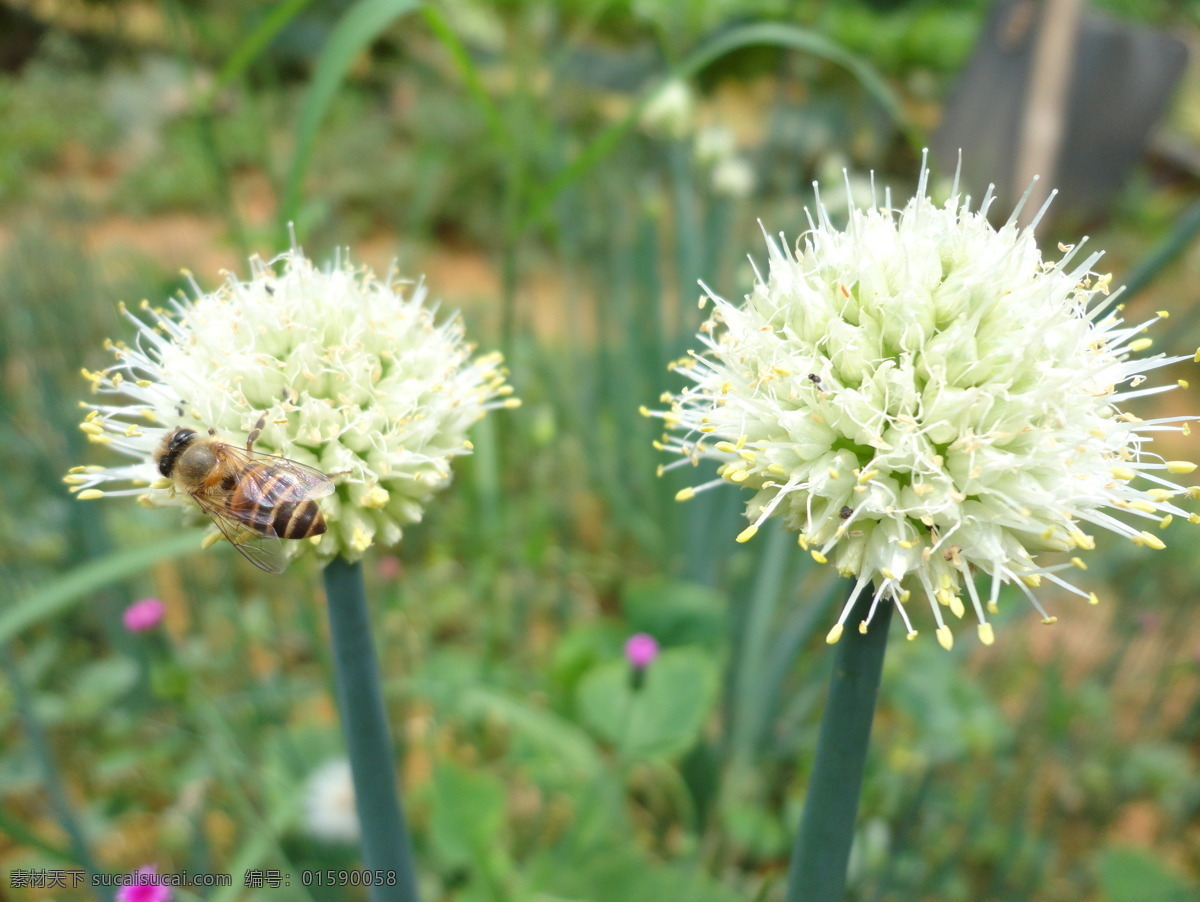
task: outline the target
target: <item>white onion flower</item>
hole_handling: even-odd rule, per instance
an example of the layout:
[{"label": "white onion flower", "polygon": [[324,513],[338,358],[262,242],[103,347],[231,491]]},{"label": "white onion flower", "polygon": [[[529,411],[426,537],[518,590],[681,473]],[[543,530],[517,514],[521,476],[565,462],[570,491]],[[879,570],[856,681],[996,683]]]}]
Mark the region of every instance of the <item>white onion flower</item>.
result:
[{"label": "white onion flower", "polygon": [[1162,539],[1140,526],[1162,527],[1177,515],[1199,522],[1172,501],[1180,494],[1197,495],[1169,478],[1195,469],[1190,462],[1164,460],[1150,448],[1153,433],[1188,430],[1189,416],[1142,420],[1122,409],[1124,402],[1177,387],[1144,385],[1147,373],[1189,357],[1134,357],[1152,344],[1143,334],[1154,319],[1128,324],[1106,299],[1110,277],[1091,272],[1099,253],[1077,260],[1078,247],[1062,247],[1058,261],[1043,260],[1031,232],[1009,221],[997,231],[985,219],[991,191],[976,211],[956,191],[943,207],[928,199],[924,165],[917,195],[902,210],[852,205],[845,230],[835,229],[822,205],[795,251],[767,237],[769,268],[739,306],[704,289],[716,308],[698,337],[705,347],[672,366],[693,383],[667,400],[669,409],[643,412],[665,420],[664,448],[681,456],[668,467],[716,460],[719,479],[680,493],[681,500],[725,481],[753,489],[743,542],[770,516],[780,516],[814,558],[856,581],[828,642],[837,642],[856,599],[873,586],[871,613],[857,627],[864,632],[880,603],[895,603],[911,637],[916,635],[905,605],[913,592],[929,601],[941,645],[953,645],[944,610],[960,618],[971,605],[983,643],[994,641],[987,613],[994,613],[1002,583],[1018,586],[1047,621],[1053,622],[1030,590],[1050,582],[1095,603],[1096,597],[1063,578],[1064,569],[1085,567],[1080,557],[1045,563],[1039,554],[1093,548],[1089,529],[1104,528],[1150,548],[1163,548]]},{"label": "white onion flower", "polygon": [[450,459],[470,452],[467,430],[491,408],[514,405],[498,353],[474,357],[457,317],[438,324],[426,303],[426,287],[389,276],[384,281],[344,260],[320,270],[296,248],[268,263],[254,257],[248,281],[230,275],[219,289],[206,294],[193,282],[194,300],[172,300],[165,310],[143,302],[141,315],[120,308],[138,332],[132,344],[107,342],[117,363],[99,372],[83,371],[100,399],[82,405],[89,411],[81,427],[91,440],[133,459],[128,465],[75,467],[65,479],[80,499],[136,494],[145,506],[193,505],[161,478],[151,458],[164,433],[179,425],[215,429],[218,439],[241,444],[264,411],[267,423],[253,448],[312,466],[334,478],[337,492],[319,502],[329,530],[319,537],[283,543],[291,556],[311,541],[322,560],[339,555],[356,561],[371,544],[395,545],[405,525],[418,521],[429,498],[451,480]]},{"label": "white onion flower", "polygon": [[327,842],[342,843],[356,843],[361,836],[350,763],[346,758],[335,758],[327,761],[315,769],[308,777],[303,791],[303,813],[304,825],[308,833],[314,837]]}]

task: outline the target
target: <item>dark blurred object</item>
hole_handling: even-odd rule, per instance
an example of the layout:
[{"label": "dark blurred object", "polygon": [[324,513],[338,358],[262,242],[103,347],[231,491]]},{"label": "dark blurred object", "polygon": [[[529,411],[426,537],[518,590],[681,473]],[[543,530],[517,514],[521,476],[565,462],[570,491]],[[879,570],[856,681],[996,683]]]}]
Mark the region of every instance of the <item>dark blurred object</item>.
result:
[{"label": "dark blurred object", "polygon": [[1187,62],[1187,49],[1180,39],[1157,30],[1121,22],[1083,9],[1082,0],[1005,0],[994,6],[932,142],[934,155],[942,172],[953,171],[962,149],[962,176],[967,189],[977,197],[993,182],[1001,201],[993,209],[1006,212],[1028,187],[1034,172],[1042,176],[1022,219],[1027,223],[1051,187],[1060,189],[1051,212],[1087,219],[1103,216],[1132,169],[1144,154],[1152,127],[1162,115]]},{"label": "dark blurred object", "polygon": [[28,60],[32,58],[42,37],[47,29],[43,23],[25,11],[0,5],[0,72],[18,73]]}]

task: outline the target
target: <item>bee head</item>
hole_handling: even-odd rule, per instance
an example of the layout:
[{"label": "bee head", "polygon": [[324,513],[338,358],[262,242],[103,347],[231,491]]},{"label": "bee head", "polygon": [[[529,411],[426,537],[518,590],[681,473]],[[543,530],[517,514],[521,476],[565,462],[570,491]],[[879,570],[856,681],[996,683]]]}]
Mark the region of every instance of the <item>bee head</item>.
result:
[{"label": "bee head", "polygon": [[158,468],[160,473],[165,477],[170,477],[178,457],[196,437],[195,430],[185,427],[179,427],[166,435],[157,457]]}]

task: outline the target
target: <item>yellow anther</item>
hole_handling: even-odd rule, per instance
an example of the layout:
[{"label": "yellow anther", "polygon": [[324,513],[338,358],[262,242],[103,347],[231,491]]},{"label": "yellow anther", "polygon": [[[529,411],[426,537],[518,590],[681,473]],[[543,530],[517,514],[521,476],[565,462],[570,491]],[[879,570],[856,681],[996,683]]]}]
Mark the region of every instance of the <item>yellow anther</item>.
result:
[{"label": "yellow anther", "polygon": [[1088,600],[1089,605],[1098,605],[1100,601],[1097,595],[1093,592],[1094,593],[1089,593]]},{"label": "yellow anther", "polygon": [[723,440],[715,443],[714,448],[723,453],[733,453],[737,450],[735,445],[728,441]]},{"label": "yellow anther", "polygon": [[78,492],[76,497],[82,500],[94,500],[104,497],[105,493],[103,491],[96,489],[88,489]]},{"label": "yellow anther", "polygon": [[90,435],[102,435],[104,431],[101,425],[97,423],[89,421],[82,422],[79,428],[86,433]]},{"label": "yellow anther", "polygon": [[880,573],[887,579],[895,579],[897,578],[891,570],[887,568],[881,568]]},{"label": "yellow anther", "polygon": [[1136,472],[1128,468],[1120,466],[1115,466],[1110,468],[1110,474],[1115,478],[1127,481],[1134,479],[1137,475]]},{"label": "yellow anther", "polygon": [[989,600],[986,605],[986,608],[989,613],[994,615],[998,614],[999,610],[998,605],[995,601]]},{"label": "yellow anther", "polygon": [[964,616],[965,610],[964,604],[961,598],[957,596],[951,596],[949,603],[949,606],[953,614],[960,619]]},{"label": "yellow anther", "polygon": [[798,544],[803,550],[808,550],[809,546],[809,537],[803,533],[798,534]]},{"label": "yellow anther", "polygon": [[1079,569],[1086,570],[1087,568],[1086,562],[1081,558],[1077,556],[1070,558],[1070,563]]},{"label": "yellow anther", "polygon": [[938,643],[947,651],[952,649],[953,645],[953,637],[951,632],[947,626],[943,625],[937,628],[936,635]]},{"label": "yellow anther", "polygon": [[757,525],[751,525],[744,529],[736,538],[737,543],[745,543],[754,537],[759,528]]},{"label": "yellow anther", "polygon": [[124,432],[125,437],[132,437],[141,436],[142,433],[139,427],[135,425],[129,425]]},{"label": "yellow anther", "polygon": [[1156,315],[1161,318],[1165,319],[1170,317],[1170,312],[1165,310],[1160,310],[1156,311]]},{"label": "yellow anther", "polygon": [[1181,460],[1166,461],[1165,465],[1168,471],[1174,474],[1187,474],[1192,472],[1196,469],[1197,465],[1193,462]]},{"label": "yellow anther", "polygon": [[1168,490],[1162,489],[1151,489],[1146,492],[1148,498],[1152,501],[1158,503],[1166,502],[1172,498],[1174,493]]},{"label": "yellow anther", "polygon": [[1186,389],[1190,387],[1189,381],[1185,379],[1180,379],[1176,381],[1180,387]]},{"label": "yellow anther", "polygon": [[649,408],[644,405],[638,407],[638,411],[641,416],[649,418],[653,415]]},{"label": "yellow anther", "polygon": [[112,442],[112,437],[107,435],[103,435],[89,434],[88,437],[89,442],[100,444],[108,444]]},{"label": "yellow anther", "polygon": [[1140,352],[1150,348],[1153,344],[1153,340],[1149,338],[1141,338],[1130,342],[1129,347],[1130,350],[1136,352]]},{"label": "yellow anther", "polygon": [[991,624],[985,622],[978,625],[977,630],[980,641],[986,646],[991,646],[994,642],[994,631]]},{"label": "yellow anther", "polygon": [[1041,621],[1042,624],[1047,625],[1054,625],[1059,619],[1055,616],[1045,616]]},{"label": "yellow anther", "polygon": [[911,540],[897,540],[897,544],[902,548],[907,550],[911,550],[915,546],[915,542]]},{"label": "yellow anther", "polygon": [[1159,521],[1159,529],[1166,529],[1173,521],[1173,515],[1168,514]]},{"label": "yellow anther", "polygon": [[88,480],[87,478],[81,475],[68,475],[63,477],[62,478],[62,483],[69,485],[76,485],[85,484]]},{"label": "yellow anther", "polygon": [[1132,538],[1133,543],[1139,545],[1145,545],[1157,550],[1161,550],[1166,547],[1164,542],[1158,537],[1153,534],[1143,530],[1138,536]]},{"label": "yellow anther", "polygon": [[1020,577],[1027,587],[1036,588],[1041,585],[1041,578],[1040,574],[1031,574]]},{"label": "yellow anther", "polygon": [[689,500],[696,496],[695,490],[691,487],[687,487],[678,491],[675,496],[675,500],[681,502]]},{"label": "yellow anther", "polygon": [[911,641],[917,637],[918,633],[916,630],[910,630],[906,635],[906,640]]},{"label": "yellow anther", "polygon": [[739,484],[746,481],[749,477],[749,472],[744,469],[734,469],[725,473],[725,478],[734,483]]},{"label": "yellow anther", "polygon": [[212,532],[208,532],[201,541],[201,548],[206,549],[210,547],[220,540],[221,536],[220,533]]},{"label": "yellow anther", "polygon": [[868,623],[864,620],[859,623],[858,628],[859,633],[866,636],[868,629]]},{"label": "yellow anther", "polygon": [[817,563],[822,564],[827,563],[827,558],[818,550],[814,549],[810,552],[812,557]]},{"label": "yellow anther", "polygon": [[828,633],[826,637],[826,642],[831,645],[837,643],[841,637],[843,632],[843,626],[839,623],[834,626]]}]

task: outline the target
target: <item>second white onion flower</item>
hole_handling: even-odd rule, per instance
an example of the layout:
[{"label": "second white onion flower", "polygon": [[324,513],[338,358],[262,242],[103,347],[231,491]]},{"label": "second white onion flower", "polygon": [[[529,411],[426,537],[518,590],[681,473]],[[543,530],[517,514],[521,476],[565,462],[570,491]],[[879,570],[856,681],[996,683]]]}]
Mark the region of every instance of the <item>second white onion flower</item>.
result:
[{"label": "second white onion flower", "polygon": [[956,193],[941,207],[927,197],[924,167],[917,195],[899,211],[885,204],[851,209],[845,229],[834,228],[822,206],[795,250],[768,237],[768,270],[739,305],[706,290],[716,309],[698,337],[704,347],[673,366],[691,383],[655,412],[669,428],[662,447],[679,455],[673,466],[716,460],[719,479],[680,493],[682,500],[722,482],[749,488],[747,541],[768,517],[779,515],[818,562],[830,562],[856,583],[827,641],[836,642],[858,597],[872,586],[873,604],[894,603],[914,636],[906,604],[913,594],[927,599],[942,646],[953,644],[947,620],[973,609],[983,643],[994,641],[988,611],[995,612],[1001,585],[1014,584],[1051,623],[1032,590],[1047,581],[1095,602],[1062,574],[1084,560],[1044,563],[1042,552],[1073,552],[1094,547],[1089,529],[1107,529],[1151,549],[1164,547],[1155,531],[1176,516],[1199,520],[1175,504],[1177,496],[1196,493],[1172,481],[1196,465],[1162,458],[1150,446],[1154,433],[1188,430],[1189,416],[1142,420],[1123,409],[1126,401],[1178,387],[1145,385],[1148,373],[1191,357],[1135,356],[1152,345],[1143,334],[1154,321],[1127,323],[1107,298],[1109,278],[1092,272],[1098,252],[1078,260],[1078,248],[1063,247],[1059,260],[1044,260],[1031,232],[1010,221],[997,230],[985,218],[990,192],[976,211]]}]

